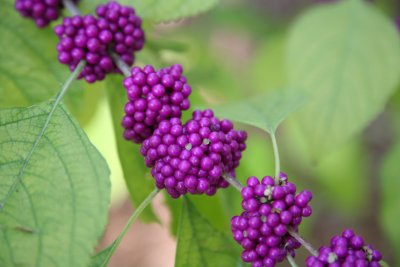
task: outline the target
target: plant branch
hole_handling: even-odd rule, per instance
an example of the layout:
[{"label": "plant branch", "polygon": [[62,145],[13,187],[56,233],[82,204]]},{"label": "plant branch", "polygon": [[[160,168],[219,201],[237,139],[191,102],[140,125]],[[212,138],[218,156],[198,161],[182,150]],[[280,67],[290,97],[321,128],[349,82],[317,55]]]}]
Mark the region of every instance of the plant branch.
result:
[{"label": "plant branch", "polygon": [[54,103],[39,134],[36,139],[32,147],[23,162],[22,167],[15,180],[11,186],[7,194],[4,199],[0,203],[0,212],[11,195],[15,192],[19,184],[22,180],[22,178],[27,167],[34,152],[41,141],[48,127],[54,113],[60,102],[72,83],[76,78],[81,71],[85,64],[82,60],[78,65],[74,71],[68,78],[59,91],[55,98]]},{"label": "plant branch", "polygon": [[160,191],[159,189],[154,189],[146,198],[137,208],[131,216],[128,221],[119,235],[111,245],[107,248],[104,250],[107,250],[107,255],[103,262],[102,261],[101,267],[107,266],[108,263],[111,257],[119,245],[132,224],[138,217],[145,208],[151,203],[154,198]]},{"label": "plant branch", "polygon": [[229,175],[229,174],[224,173],[222,176],[226,181],[234,187],[235,187],[240,193],[243,188],[243,187],[239,181],[234,177]]},{"label": "plant branch", "polygon": [[311,244],[306,241],[296,232],[289,228],[288,233],[294,238],[310,252],[310,254],[316,257],[318,256],[318,252],[313,248]]},{"label": "plant branch", "polygon": [[288,254],[286,257],[289,263],[292,267],[298,267],[294,259],[291,255]]},{"label": "plant branch", "polygon": [[[109,52],[114,63],[121,71],[126,77],[130,76],[130,66],[129,66],[123,61],[119,55],[112,51],[109,51]],[[75,4],[75,3],[70,0],[63,0],[63,2],[64,6],[68,9],[71,14],[75,16],[80,16],[81,14],[80,10],[78,8]]]},{"label": "plant branch", "polygon": [[273,147],[275,162],[275,184],[279,184],[280,170],[280,159],[278,147],[276,139],[275,133],[272,133],[270,134]]}]

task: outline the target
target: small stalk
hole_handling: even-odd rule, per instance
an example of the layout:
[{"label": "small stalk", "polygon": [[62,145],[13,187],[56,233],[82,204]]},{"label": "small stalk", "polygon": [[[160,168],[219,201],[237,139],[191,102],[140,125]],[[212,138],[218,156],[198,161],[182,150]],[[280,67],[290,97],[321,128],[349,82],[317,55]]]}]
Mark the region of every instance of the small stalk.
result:
[{"label": "small stalk", "polygon": [[121,242],[123,238],[126,234],[132,224],[138,217],[145,208],[151,203],[154,198],[160,191],[159,189],[154,189],[146,198],[137,208],[131,216],[128,221],[119,235],[115,240],[106,250],[109,250],[106,257],[105,258],[101,265],[102,267],[107,266],[108,263],[111,257]]},{"label": "small stalk", "polygon": [[270,134],[273,147],[275,163],[275,184],[279,184],[280,172],[280,159],[278,147],[276,139],[275,133],[272,133]]},{"label": "small stalk", "polygon": [[291,229],[288,230],[288,231],[290,235],[294,238],[310,252],[310,254],[316,257],[318,256],[318,252],[313,248],[311,244],[306,241],[297,233]]},{"label": "small stalk", "polygon": [[289,263],[292,267],[298,267],[298,266],[295,261],[293,257],[292,256],[288,254],[286,257]]},{"label": "small stalk", "polygon": [[245,188],[241,184],[236,178],[231,176],[228,174],[223,174],[222,177],[230,184],[234,187],[235,187],[240,193],[243,188]]}]

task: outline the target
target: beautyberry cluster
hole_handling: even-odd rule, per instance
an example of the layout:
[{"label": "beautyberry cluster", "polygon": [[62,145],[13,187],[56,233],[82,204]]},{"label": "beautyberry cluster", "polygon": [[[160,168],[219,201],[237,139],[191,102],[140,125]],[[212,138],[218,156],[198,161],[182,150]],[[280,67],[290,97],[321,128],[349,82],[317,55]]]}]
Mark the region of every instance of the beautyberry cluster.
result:
[{"label": "beautyberry cluster", "polygon": [[313,211],[309,205],[313,194],[309,191],[303,191],[296,195],[296,186],[292,183],[288,182],[287,176],[282,173],[280,175],[279,184],[275,184],[273,177],[265,176],[261,182],[255,177],[249,177],[247,181],[247,186],[242,189],[241,194],[243,199],[242,204],[244,211],[240,216],[234,216],[231,221],[232,232],[234,238],[243,248],[242,257],[243,261],[251,263],[253,267],[272,267],[277,263],[283,261],[288,253],[294,257],[294,250],[301,246],[289,233],[289,231],[297,232],[303,217],[309,217]]},{"label": "beautyberry cluster", "polygon": [[225,188],[230,184],[221,176],[225,174],[234,175],[234,170],[239,164],[243,150],[246,148],[245,141],[247,137],[246,133],[242,131],[237,131],[233,129],[233,124],[228,120],[221,120],[215,117],[211,110],[207,110],[201,111],[197,110],[193,112],[193,118],[182,126],[181,120],[177,118],[162,121],[152,136],[144,141],[141,148],[141,152],[145,157],[145,161],[147,166],[152,168],[151,172],[159,189],[165,188],[174,199],[186,193],[214,195],[218,188]]},{"label": "beautyberry cluster", "polygon": [[119,72],[110,55],[110,51],[118,54],[125,63],[129,65],[133,64],[134,58],[134,52],[142,48],[144,41],[144,34],[141,28],[141,19],[135,15],[134,8],[122,6],[115,2],[109,2],[108,4],[99,6],[97,9],[98,18],[91,15],[81,16],[76,16],[69,18],[64,18],[62,24],[55,27],[55,32],[60,40],[57,49],[59,53],[58,58],[61,63],[69,66],[71,71],[75,69],[81,60],[87,62],[78,78],[84,78],[90,83],[104,79],[107,73]]},{"label": "beautyberry cluster", "polygon": [[190,106],[190,102],[188,98],[191,93],[191,88],[187,83],[186,79],[182,74],[182,66],[177,64],[156,71],[152,66],[146,66],[142,69],[138,67],[134,67],[131,71],[132,75],[124,79],[124,86],[127,92],[128,102],[125,106],[125,115],[122,121],[122,125],[125,129],[123,137],[136,143],[142,143],[145,139],[150,137],[161,121],[173,118],[180,118],[183,110],[187,110]]},{"label": "beautyberry cluster", "polygon": [[377,267],[381,266],[379,262],[382,258],[380,252],[364,242],[363,238],[357,235],[351,229],[347,229],[342,232],[342,235],[334,236],[331,240],[330,247],[324,246],[319,249],[319,256],[309,256],[306,262],[307,267],[322,267],[326,266],[333,267]]},{"label": "beautyberry cluster", "polygon": [[[60,11],[63,7],[62,0],[16,0],[15,5],[16,10],[23,16],[32,18],[35,22],[38,27],[42,28],[48,25],[52,21],[58,19]],[[73,2],[77,2],[79,0],[73,0]]]}]

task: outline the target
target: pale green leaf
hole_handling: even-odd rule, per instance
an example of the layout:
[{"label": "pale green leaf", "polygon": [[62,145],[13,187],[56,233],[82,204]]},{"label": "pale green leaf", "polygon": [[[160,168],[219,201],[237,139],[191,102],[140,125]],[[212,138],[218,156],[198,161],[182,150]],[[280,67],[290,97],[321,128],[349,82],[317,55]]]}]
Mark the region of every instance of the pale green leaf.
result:
[{"label": "pale green leaf", "polygon": [[[399,177],[400,169],[399,161],[400,155],[400,142],[397,138],[397,142],[384,159],[381,172],[381,186],[382,192],[381,213],[378,217],[381,223],[383,231],[393,247],[393,251],[400,251],[400,227],[399,229],[400,211],[399,207],[400,201],[400,193],[399,195],[400,181]],[[399,266],[400,262],[399,258],[395,266]]]},{"label": "pale green leaf", "polygon": [[264,130],[271,134],[275,132],[280,123],[291,113],[298,109],[302,105],[303,105],[307,98],[304,94],[288,89],[280,89],[268,94],[261,95],[255,98],[224,106],[218,106],[213,108],[216,114],[220,117],[229,119],[254,126]]},{"label": "pale green leaf", "polygon": [[184,267],[188,266],[195,267],[205,267],[210,266],[229,267],[236,266],[237,260],[239,254],[235,247],[232,240],[214,228],[207,219],[204,218],[196,209],[189,199],[184,198],[180,224],[178,232],[178,240],[175,267]]},{"label": "pale green leaf", "polygon": [[194,16],[198,14],[206,11],[218,4],[219,0],[167,0],[169,1],[161,0],[121,0],[120,3],[128,5],[133,5],[139,15],[146,19],[156,22],[162,22],[176,20],[181,19],[187,17]]},{"label": "pale green leaf", "polygon": [[[126,184],[132,201],[134,205],[139,205],[149,194],[154,188],[154,182],[150,173],[150,169],[145,166],[144,159],[139,150],[141,145],[126,141],[123,137],[123,129],[121,125],[121,122],[124,115],[124,107],[128,100],[127,97],[126,92],[122,84],[122,78],[115,76],[107,78],[107,92],[114,128],[117,145],[118,153]],[[146,221],[155,221],[156,218],[151,209],[146,209],[141,214],[141,218]]]},{"label": "pale green leaf", "polygon": [[289,34],[287,54],[287,62],[289,81],[291,85],[296,85],[295,89],[304,91],[309,94],[310,100],[299,115],[299,123],[308,141],[310,150],[314,155],[329,151],[347,140],[353,135],[359,132],[371,122],[384,107],[389,98],[393,93],[399,80],[400,68],[400,39],[393,22],[378,11],[371,5],[362,1],[352,0],[316,7],[305,13],[294,25]]},{"label": "pale green leaf", "polygon": [[[68,67],[59,63],[57,57],[56,45],[58,41],[51,26],[41,29],[37,28],[34,22],[30,19],[22,17],[14,8],[14,1],[6,0],[1,2],[0,16],[0,108],[23,107],[39,103],[55,96],[59,87],[70,74],[70,71]],[[95,89],[91,89],[82,83],[74,83],[65,99],[65,102],[75,116],[81,121],[87,121],[93,112],[99,97],[98,93]]]},{"label": "pale green leaf", "polygon": [[76,122],[62,106],[57,107],[45,132],[41,133],[51,107],[50,102],[27,108],[0,110],[0,237],[0,266],[87,266],[94,248],[102,234],[106,223],[110,194],[109,170],[105,161]]}]

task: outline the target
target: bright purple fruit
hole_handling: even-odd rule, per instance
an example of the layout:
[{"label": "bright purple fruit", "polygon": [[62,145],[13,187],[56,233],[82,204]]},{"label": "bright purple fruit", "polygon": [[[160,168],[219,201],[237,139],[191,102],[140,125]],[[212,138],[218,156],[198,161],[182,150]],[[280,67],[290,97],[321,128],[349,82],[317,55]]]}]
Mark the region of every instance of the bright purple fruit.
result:
[{"label": "bright purple fruit", "polygon": [[[134,67],[131,72],[132,75],[124,79],[124,86],[127,92],[128,102],[125,106],[125,115],[122,121],[122,125],[125,129],[124,136],[125,140],[131,140],[136,143],[142,143],[145,139],[150,137],[161,121],[173,118],[180,118],[183,110],[189,109],[190,103],[188,98],[191,93],[191,88],[187,83],[186,79],[182,74],[182,66],[177,64],[156,71],[152,66],[146,66],[142,69],[138,67]],[[170,133],[173,138],[182,134],[182,128],[175,126],[170,129],[161,128],[161,131]],[[159,141],[155,141],[156,137],[152,139],[158,145]]]},{"label": "bright purple fruit", "polygon": [[249,177],[247,181],[247,186],[242,189],[242,205],[244,212],[239,216],[234,216],[231,221],[232,232],[234,238],[243,248],[242,259],[246,262],[252,263],[253,266],[274,266],[279,262],[283,261],[288,253],[293,257],[296,249],[301,246],[289,233],[289,231],[297,231],[303,217],[311,216],[312,210],[309,204],[312,198],[312,193],[308,191],[302,191],[296,195],[296,186],[288,181],[287,176],[282,172],[280,176],[279,184],[275,185],[275,181],[272,177],[266,176],[260,181],[255,177]]},{"label": "bright purple fruit", "polygon": [[[52,21],[57,20],[60,12],[63,7],[62,0],[16,0],[15,5],[16,9],[22,16],[31,18],[34,20],[38,27],[42,28],[48,25]],[[78,0],[73,0],[73,2],[78,2]]]},{"label": "bright purple fruit", "polygon": [[341,236],[334,236],[331,240],[330,247],[323,246],[319,250],[319,256],[311,256],[307,258],[306,263],[307,267],[349,266],[366,267],[370,267],[381,266],[379,262],[382,258],[380,252],[364,242],[363,238],[357,235],[351,229],[347,229],[343,231]]},{"label": "bright purple fruit", "polygon": [[117,3],[112,1],[105,5],[101,5],[97,9],[98,18],[91,15],[83,16],[76,16],[69,18],[64,18],[62,24],[55,27],[55,32],[60,40],[57,46],[58,58],[61,63],[69,66],[72,72],[76,68],[80,61],[85,61],[85,66],[78,78],[85,78],[87,82],[91,83],[104,79],[106,74],[115,72],[120,73],[110,56],[110,52],[115,52],[129,66],[133,64],[134,60],[134,53],[143,47],[144,39],[144,34],[141,28],[141,19],[136,16],[133,8],[121,6]]},{"label": "bright purple fruit", "polygon": [[[221,176],[224,174],[234,175],[235,169],[238,165],[242,155],[242,151],[246,148],[245,141],[247,137],[246,133],[242,131],[237,131],[233,129],[233,125],[230,121],[217,119],[211,110],[207,110],[201,111],[197,110],[193,112],[193,118],[183,125],[178,117],[162,121],[158,126],[153,135],[144,141],[141,148],[141,152],[145,157],[145,162],[148,167],[152,167],[151,172],[159,189],[165,188],[172,197],[176,198],[187,193],[214,195],[218,188],[224,188],[228,186],[228,182]],[[256,236],[258,233],[252,233]]]}]

